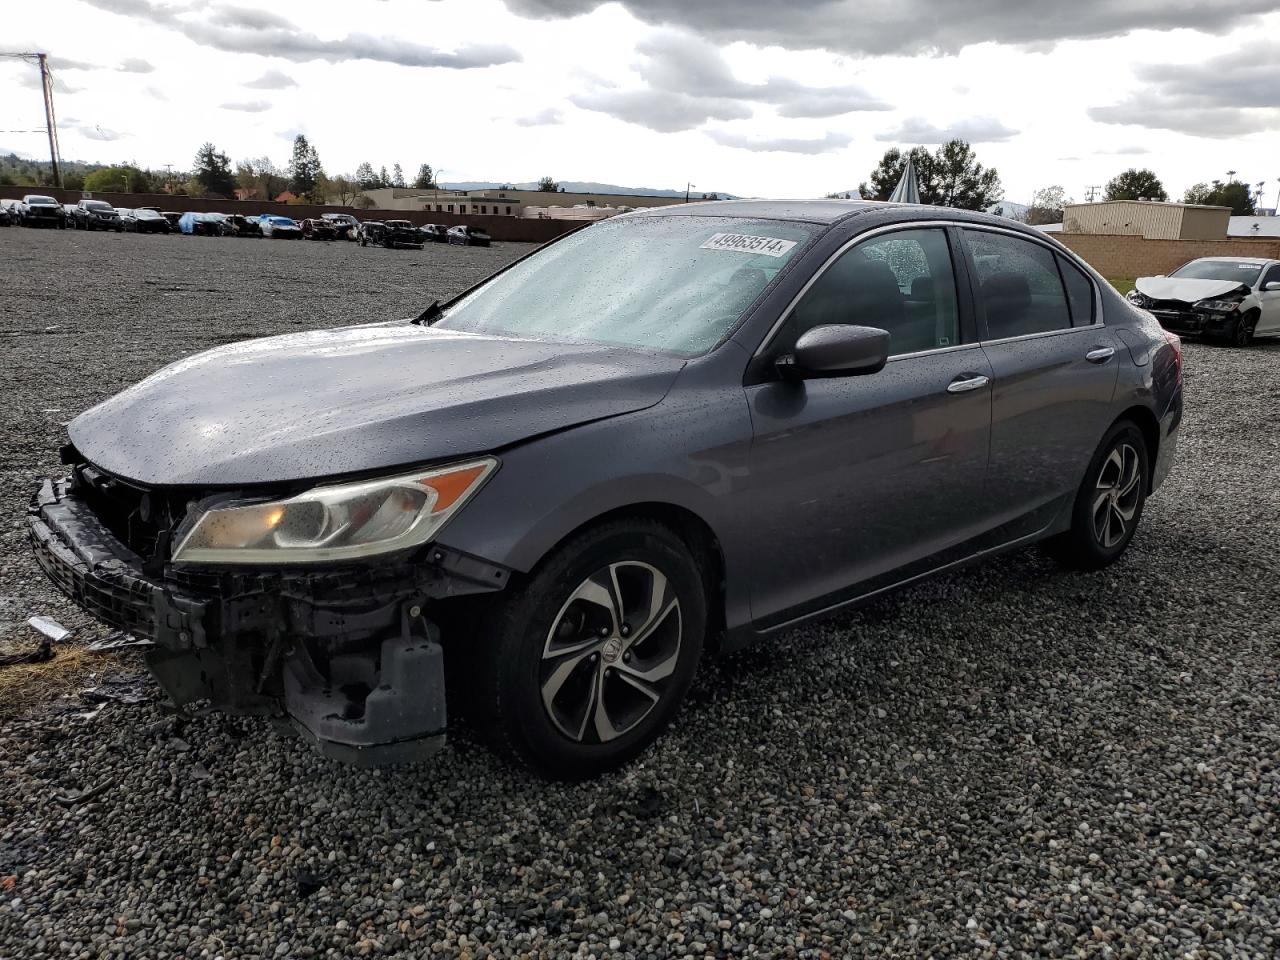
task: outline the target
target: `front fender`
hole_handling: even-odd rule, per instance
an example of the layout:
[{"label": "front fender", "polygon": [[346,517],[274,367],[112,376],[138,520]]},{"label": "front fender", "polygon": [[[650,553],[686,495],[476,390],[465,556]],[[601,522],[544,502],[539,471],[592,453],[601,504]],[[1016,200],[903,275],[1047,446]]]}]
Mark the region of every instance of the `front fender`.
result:
[{"label": "front fender", "polygon": [[707,526],[720,545],[726,568],[726,623],[731,627],[750,620],[745,565],[750,551],[746,486],[751,424],[742,386],[715,386],[696,374],[681,377],[666,399],[654,407],[572,428],[497,452],[502,465],[470,503],[441,533],[440,544],[523,573],[532,569],[566,537],[605,514],[626,508],[673,507],[693,514]]}]

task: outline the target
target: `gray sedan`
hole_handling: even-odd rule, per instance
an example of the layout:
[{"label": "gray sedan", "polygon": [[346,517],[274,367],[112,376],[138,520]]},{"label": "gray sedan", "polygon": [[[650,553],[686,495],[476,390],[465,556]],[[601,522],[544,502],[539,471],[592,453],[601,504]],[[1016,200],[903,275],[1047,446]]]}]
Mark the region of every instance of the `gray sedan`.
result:
[{"label": "gray sedan", "polygon": [[551,777],[582,777],[615,767],[640,753],[675,715],[703,657],[774,640],[790,626],[995,553],[1039,543],[1072,568],[1096,569],[1116,561],[1135,535],[1145,501],[1171,470],[1182,408],[1181,345],[1056,241],[1003,219],[939,208],[849,201],[697,203],[649,210],[597,223],[546,246],[416,320],[307,332],[226,346],[179,361],[73,420],[63,455],[70,475],[41,485],[30,510],[31,541],[48,575],[101,619],[154,640],[148,664],[175,702],[208,699],[226,711],[277,714],[328,755],[361,763],[419,760],[444,743],[447,698],[501,749]]}]

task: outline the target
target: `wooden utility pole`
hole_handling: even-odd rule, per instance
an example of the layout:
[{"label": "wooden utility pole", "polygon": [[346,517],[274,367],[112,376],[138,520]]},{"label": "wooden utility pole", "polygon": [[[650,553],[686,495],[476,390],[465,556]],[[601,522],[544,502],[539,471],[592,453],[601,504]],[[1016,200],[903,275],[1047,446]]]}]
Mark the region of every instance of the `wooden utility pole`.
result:
[{"label": "wooden utility pole", "polygon": [[54,184],[61,189],[63,185],[55,114],[53,102],[52,79],[46,53],[16,52],[12,53],[0,52],[0,57],[9,57],[38,62],[41,75],[41,86],[44,99],[46,122]]},{"label": "wooden utility pole", "polygon": [[63,187],[56,123],[52,93],[52,79],[48,68],[47,57],[46,53],[37,53],[40,69],[46,116],[46,121],[54,183],[59,188]]}]

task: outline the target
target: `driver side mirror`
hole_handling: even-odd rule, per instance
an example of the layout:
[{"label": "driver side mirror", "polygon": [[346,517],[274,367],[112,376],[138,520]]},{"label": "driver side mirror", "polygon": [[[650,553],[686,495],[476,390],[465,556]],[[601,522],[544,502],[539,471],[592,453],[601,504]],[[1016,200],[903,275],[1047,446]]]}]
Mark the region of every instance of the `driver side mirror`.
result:
[{"label": "driver side mirror", "polygon": [[890,335],[885,329],[857,325],[840,324],[814,327],[802,334],[796,343],[793,353],[779,358],[777,364],[780,373],[787,379],[807,379],[869,374],[877,372],[885,366],[888,358]]},{"label": "driver side mirror", "polygon": [[1263,292],[1271,292],[1280,291],[1280,281],[1267,281],[1262,288]]}]

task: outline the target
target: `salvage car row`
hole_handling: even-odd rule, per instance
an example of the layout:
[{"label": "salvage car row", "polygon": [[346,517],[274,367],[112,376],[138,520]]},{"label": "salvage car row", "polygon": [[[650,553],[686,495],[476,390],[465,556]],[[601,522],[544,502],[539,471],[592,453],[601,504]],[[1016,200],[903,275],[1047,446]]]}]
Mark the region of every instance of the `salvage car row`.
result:
[{"label": "salvage car row", "polygon": [[103,200],[83,199],[75,204],[61,204],[53,197],[31,194],[19,200],[0,200],[0,226],[15,225],[66,229],[170,233],[213,236],[261,237],[278,239],[345,240],[389,248],[422,248],[426,243],[437,242],[471,246],[489,246],[492,240],[482,227],[429,224],[419,227],[406,220],[363,221],[344,213],[327,213],[299,221],[275,213],[250,216],[212,212],[167,212],[158,207],[116,208]]}]

